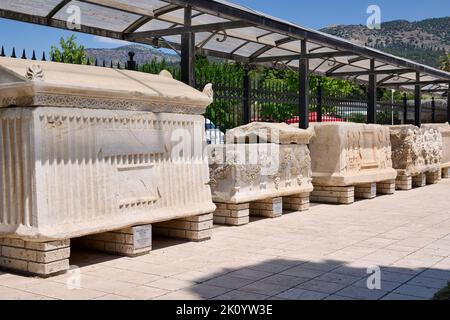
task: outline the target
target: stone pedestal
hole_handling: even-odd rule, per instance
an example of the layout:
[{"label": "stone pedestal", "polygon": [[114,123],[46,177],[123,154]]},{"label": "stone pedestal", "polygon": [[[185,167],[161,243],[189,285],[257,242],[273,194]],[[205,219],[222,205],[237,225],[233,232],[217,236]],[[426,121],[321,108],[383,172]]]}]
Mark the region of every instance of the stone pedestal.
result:
[{"label": "stone pedestal", "polygon": [[154,234],[186,240],[193,241],[200,241],[209,240],[212,234],[213,220],[213,213],[200,215],[153,224],[153,230]]},{"label": "stone pedestal", "polygon": [[80,244],[87,248],[110,253],[113,254],[125,256],[135,256],[147,254],[152,250],[152,225],[143,225],[141,226],[135,226],[115,231],[92,235],[87,236],[81,239]]},{"label": "stone pedestal", "polygon": [[263,217],[270,218],[275,218],[280,217],[283,213],[283,199],[280,197],[276,198],[268,199],[252,202],[250,204],[250,215]]},{"label": "stone pedestal", "polygon": [[429,184],[437,184],[441,179],[441,169],[440,169],[436,171],[431,171],[426,173],[426,183]]},{"label": "stone pedestal", "polygon": [[427,176],[425,173],[421,173],[412,177],[412,183],[413,187],[422,187],[426,186],[427,182]]},{"label": "stone pedestal", "polygon": [[29,242],[18,239],[6,238],[0,238],[0,267],[28,274],[44,277],[50,276],[64,272],[69,269],[70,245],[70,240],[66,240],[46,242]]},{"label": "stone pedestal", "polygon": [[354,203],[355,197],[355,187],[353,186],[336,187],[328,186],[315,186],[314,190],[311,194],[310,199],[311,202],[327,203],[334,204],[350,204]]},{"label": "stone pedestal", "polygon": [[283,197],[283,210],[293,211],[297,212],[298,211],[305,211],[309,210],[310,204],[310,193],[302,193],[298,194],[286,197]]},{"label": "stone pedestal", "polygon": [[450,177],[450,168],[443,168],[442,171],[442,178],[445,179],[449,179]]},{"label": "stone pedestal", "polygon": [[376,190],[377,194],[384,195],[390,195],[395,193],[396,185],[396,180],[390,180],[382,182],[376,184]]},{"label": "stone pedestal", "polygon": [[395,182],[396,188],[398,190],[402,190],[404,191],[411,190],[413,186],[412,183],[412,178],[411,176],[403,175],[398,175]]},{"label": "stone pedestal", "polygon": [[377,193],[377,184],[375,183],[372,183],[368,184],[356,185],[354,190],[355,196],[355,198],[360,199],[372,199],[376,197]]},{"label": "stone pedestal", "polygon": [[250,203],[236,204],[216,203],[217,208],[213,215],[214,215],[213,221],[216,224],[236,226],[244,225],[249,223],[249,217],[250,213],[249,211],[250,207]]}]

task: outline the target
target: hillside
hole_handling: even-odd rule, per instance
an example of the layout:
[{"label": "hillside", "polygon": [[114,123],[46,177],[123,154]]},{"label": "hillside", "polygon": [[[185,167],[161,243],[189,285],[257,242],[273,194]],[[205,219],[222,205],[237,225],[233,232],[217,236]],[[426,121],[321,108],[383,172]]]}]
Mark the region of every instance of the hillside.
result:
[{"label": "hillside", "polygon": [[324,28],[321,31],[356,42],[357,43],[369,46],[422,63],[435,67],[438,67],[439,58],[446,52],[450,52],[450,17],[443,17],[423,20],[415,22],[411,22],[404,20],[399,20],[383,23],[380,30],[370,30],[364,25],[341,25]]},{"label": "hillside", "polygon": [[90,48],[85,50],[88,57],[92,57],[97,60],[100,65],[104,60],[108,65],[112,60],[115,66],[119,61],[121,65],[125,64],[128,59],[128,53],[131,51],[135,53],[134,59],[140,65],[150,61],[153,59],[160,61],[164,59],[169,63],[174,63],[179,61],[180,59],[178,55],[169,53],[164,51],[140,45],[129,45],[111,49],[96,49]]}]

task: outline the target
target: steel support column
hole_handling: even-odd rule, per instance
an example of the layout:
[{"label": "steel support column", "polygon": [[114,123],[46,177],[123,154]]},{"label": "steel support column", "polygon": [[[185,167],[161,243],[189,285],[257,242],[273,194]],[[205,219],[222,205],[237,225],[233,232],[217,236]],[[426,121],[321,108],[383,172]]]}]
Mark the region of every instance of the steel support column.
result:
[{"label": "steel support column", "polygon": [[[181,35],[181,81],[195,88],[195,33],[185,33]],[[184,19],[186,28],[192,25],[192,6],[187,6],[184,10]]]},{"label": "steel support column", "polygon": [[404,120],[403,124],[407,124],[408,120],[408,102],[407,95],[408,94],[404,93],[403,98],[403,105],[404,109],[403,122]]},{"label": "steel support column", "polygon": [[323,118],[323,108],[322,110],[323,104],[323,91],[322,82],[319,78],[317,90],[317,122],[322,122]]},{"label": "steel support column", "polygon": [[432,107],[431,105],[432,109],[431,120],[432,123],[436,123],[436,111],[435,106],[436,108],[435,99],[436,98],[432,97]]},{"label": "steel support column", "polygon": [[[307,129],[309,126],[309,58],[300,58],[299,61],[299,119],[299,127],[302,129]],[[302,39],[301,44],[301,53],[306,56],[307,52],[307,41]]]},{"label": "steel support column", "polygon": [[250,71],[250,67],[247,65],[244,66],[243,88],[243,120],[244,124],[246,124],[250,123],[251,119],[251,108],[250,93],[251,87],[249,71]]},{"label": "steel support column", "polygon": [[368,109],[367,110],[367,123],[373,124],[376,123],[376,116],[377,94],[377,77],[375,73],[375,59],[371,59],[370,62],[370,69],[368,89],[367,99],[368,97],[367,105]]},{"label": "steel support column", "polygon": [[450,124],[450,81],[448,84],[447,101],[447,122],[449,122]]},{"label": "steel support column", "polygon": [[422,112],[421,103],[421,92],[420,77],[420,73],[416,73],[416,78],[415,93],[414,102],[415,100],[414,106],[415,104],[415,124],[417,127],[421,127],[421,116]]}]

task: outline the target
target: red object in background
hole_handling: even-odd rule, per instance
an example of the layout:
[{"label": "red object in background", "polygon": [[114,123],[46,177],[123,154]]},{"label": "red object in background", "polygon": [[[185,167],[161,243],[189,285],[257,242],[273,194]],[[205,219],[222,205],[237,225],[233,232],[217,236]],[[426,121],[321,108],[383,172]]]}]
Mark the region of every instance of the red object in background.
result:
[{"label": "red object in background", "polygon": [[[345,119],[334,116],[323,114],[322,117],[322,122],[346,122],[346,120]],[[317,112],[310,112],[309,115],[309,122],[317,122]],[[295,117],[284,121],[288,124],[292,124],[299,123],[299,117]]]}]

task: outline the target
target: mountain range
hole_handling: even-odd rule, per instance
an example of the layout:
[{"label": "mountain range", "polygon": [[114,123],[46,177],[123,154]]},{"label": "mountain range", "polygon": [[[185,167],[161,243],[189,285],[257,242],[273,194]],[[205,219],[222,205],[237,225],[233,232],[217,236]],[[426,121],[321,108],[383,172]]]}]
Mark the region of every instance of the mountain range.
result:
[{"label": "mountain range", "polygon": [[[364,25],[337,25],[328,27],[320,30],[323,32],[343,38],[354,42],[360,44],[379,49],[385,52],[410,59],[433,67],[438,67],[440,58],[446,53],[450,53],[450,17],[442,17],[413,22],[403,20],[399,20],[382,23],[379,30],[371,30]],[[169,63],[177,63],[181,60],[178,55],[172,53],[168,50],[156,49],[149,47],[134,44],[111,49],[86,49],[87,56],[97,58],[99,65],[104,59],[108,65],[111,61],[115,64],[119,63],[124,64],[128,59],[128,52],[132,51],[135,52],[135,59],[139,65],[154,59],[158,61],[164,59]]]}]

